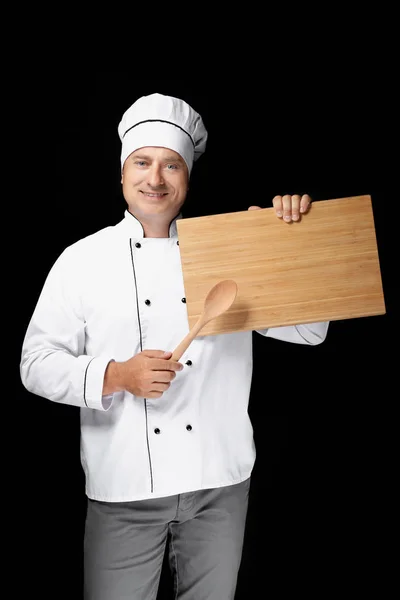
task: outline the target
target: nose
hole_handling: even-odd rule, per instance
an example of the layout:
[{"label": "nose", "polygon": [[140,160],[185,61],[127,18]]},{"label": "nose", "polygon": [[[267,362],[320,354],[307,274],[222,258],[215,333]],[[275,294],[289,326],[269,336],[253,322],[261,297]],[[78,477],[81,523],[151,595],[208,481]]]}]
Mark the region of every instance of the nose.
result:
[{"label": "nose", "polygon": [[164,185],[164,180],[162,174],[161,167],[162,166],[155,163],[154,163],[149,170],[148,175],[148,184],[152,187],[154,188],[159,187]]}]

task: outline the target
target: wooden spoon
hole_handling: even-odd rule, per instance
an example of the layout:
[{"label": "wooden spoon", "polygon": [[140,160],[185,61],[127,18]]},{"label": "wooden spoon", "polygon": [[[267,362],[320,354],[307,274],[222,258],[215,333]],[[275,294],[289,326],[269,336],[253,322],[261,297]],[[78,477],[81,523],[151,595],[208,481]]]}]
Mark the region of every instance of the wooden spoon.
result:
[{"label": "wooden spoon", "polygon": [[236,297],[238,288],[236,282],[232,280],[222,280],[211,288],[206,297],[203,310],[198,320],[186,336],[175,349],[170,360],[178,361],[194,339],[199,333],[202,328],[211,320],[217,317],[230,308]]}]

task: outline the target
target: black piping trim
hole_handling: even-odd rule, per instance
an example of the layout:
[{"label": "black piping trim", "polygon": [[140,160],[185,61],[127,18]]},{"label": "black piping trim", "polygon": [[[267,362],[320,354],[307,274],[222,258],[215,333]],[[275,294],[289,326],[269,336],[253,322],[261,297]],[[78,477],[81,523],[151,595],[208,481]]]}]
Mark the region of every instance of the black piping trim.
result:
[{"label": "black piping trim", "polygon": [[[128,210],[127,212],[134,218],[135,218],[142,228],[143,236],[143,238],[145,238],[145,234],[144,229],[142,224],[136,216]],[[169,229],[168,227],[169,233],[169,237],[171,237],[171,234],[170,229],[172,224],[178,217],[180,213],[174,217],[173,218],[169,224]],[[133,256],[132,259],[133,261]]]},{"label": "black piping trim", "polygon": [[139,125],[149,122],[160,122],[169,124],[175,126],[187,135],[191,141],[194,148],[195,148],[195,144],[193,139],[191,135],[184,129],[175,123],[172,122],[167,120],[157,119],[148,119],[143,121],[142,121],[135,124],[126,130],[122,137],[123,138],[125,137],[128,132]]},{"label": "black piping trim", "polygon": [[[139,328],[140,340],[140,348],[143,352],[143,346],[142,333],[140,319],[139,305],[137,283],[134,261],[132,243],[132,239],[130,239],[130,249],[134,281],[136,294],[137,314]],[[151,457],[149,441],[148,418],[147,404],[147,400],[148,399],[144,398],[144,405],[146,425],[146,437],[148,454],[150,471],[151,483],[151,494],[154,491],[153,474]]]},{"label": "black piping trim", "polygon": [[303,340],[308,344],[306,345],[313,345],[312,343],[307,340],[308,339],[304,337],[300,331],[299,332],[298,326],[295,325],[295,329]]},{"label": "black piping trim", "polygon": [[86,399],[86,387],[87,375],[88,369],[91,363],[94,359],[94,356],[89,362],[86,367],[84,377],[84,390],[83,397],[85,405],[89,408]]},{"label": "black piping trim", "polygon": [[[134,218],[135,218],[142,228],[143,236],[144,239],[145,235],[144,229],[142,224],[136,216],[128,210],[128,213]],[[133,256],[131,256],[132,258],[132,262],[133,260]]]}]

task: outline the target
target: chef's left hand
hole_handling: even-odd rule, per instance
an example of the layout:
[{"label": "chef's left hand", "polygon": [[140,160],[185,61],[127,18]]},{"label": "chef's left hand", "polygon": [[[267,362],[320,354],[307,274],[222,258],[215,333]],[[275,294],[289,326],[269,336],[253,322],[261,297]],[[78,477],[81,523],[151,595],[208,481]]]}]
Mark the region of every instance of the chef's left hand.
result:
[{"label": "chef's left hand", "polygon": [[[305,195],[293,195],[275,196],[272,201],[277,217],[282,218],[285,222],[298,221],[300,217],[300,214],[305,214],[308,210],[311,204],[311,197],[306,193]],[[250,206],[247,210],[256,210],[262,208],[258,206]]]}]

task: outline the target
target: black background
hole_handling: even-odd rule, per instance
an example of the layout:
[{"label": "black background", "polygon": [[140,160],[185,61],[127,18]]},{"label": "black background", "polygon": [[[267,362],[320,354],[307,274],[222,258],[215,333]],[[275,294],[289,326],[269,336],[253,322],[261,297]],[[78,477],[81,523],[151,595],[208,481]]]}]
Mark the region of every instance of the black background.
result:
[{"label": "black background", "polygon": [[[15,519],[12,554],[25,565],[14,585],[36,590],[42,598],[81,598],[83,530],[86,504],[79,452],[79,411],[74,407],[57,405],[27,392],[19,380],[19,356],[24,333],[49,268],[67,245],[122,218],[125,207],[120,188],[118,123],[124,110],[140,95],[157,92],[183,97],[202,115],[210,136],[206,152],[194,168],[185,217],[245,210],[252,204],[269,207],[275,194],[309,193],[314,201],[365,194],[372,197],[387,314],[380,316],[332,322],[325,343],[313,348],[266,339],[254,334],[254,374],[249,410],[255,433],[257,459],[252,481],[246,537],[236,599],[259,597],[283,598],[300,589],[313,598],[357,585],[358,578],[373,585],[373,571],[364,567],[376,547],[370,543],[386,519],[380,507],[378,524],[374,519],[385,485],[388,503],[392,499],[386,469],[395,439],[385,433],[394,410],[396,393],[389,384],[398,363],[392,344],[397,327],[394,305],[394,242],[388,228],[396,219],[396,198],[387,181],[395,163],[391,148],[392,114],[375,101],[385,90],[376,82],[351,78],[306,90],[292,85],[266,89],[251,81],[229,80],[221,88],[206,80],[172,81],[153,78],[144,80],[118,72],[58,72],[26,76],[23,89],[29,90],[29,111],[19,119],[26,134],[18,158],[19,177],[24,186],[17,186],[13,218],[23,250],[23,271],[12,282],[19,301],[13,336],[14,400],[12,421],[4,421],[5,431],[17,437],[10,449],[13,481],[8,499]],[[159,599],[172,598],[168,569],[163,569]]]}]

